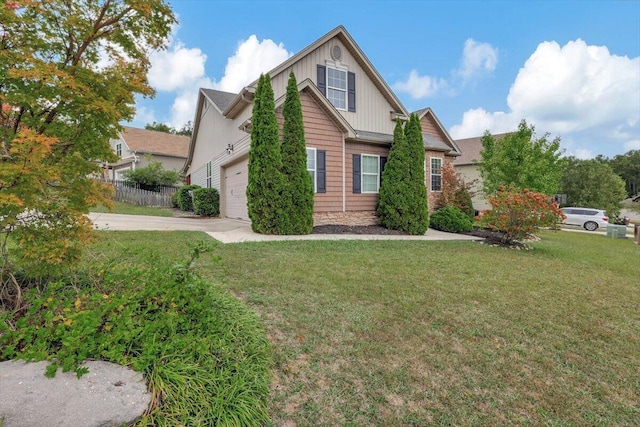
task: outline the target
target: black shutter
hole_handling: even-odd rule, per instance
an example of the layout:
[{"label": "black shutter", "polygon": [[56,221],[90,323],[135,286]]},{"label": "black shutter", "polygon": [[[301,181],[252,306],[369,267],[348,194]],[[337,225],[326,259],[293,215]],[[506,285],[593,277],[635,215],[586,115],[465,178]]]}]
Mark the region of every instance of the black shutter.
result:
[{"label": "black shutter", "polygon": [[317,65],[317,86],[321,93],[326,97],[326,67],[321,65]]},{"label": "black shutter", "polygon": [[361,156],[357,154],[353,154],[353,194],[361,194]]},{"label": "black shutter", "polygon": [[326,150],[316,150],[316,161],[317,175],[316,177],[317,181],[316,186],[317,184],[317,193],[326,193]]},{"label": "black shutter", "polygon": [[356,112],[356,92],[355,73],[352,72],[348,72],[347,84],[348,86],[348,112]]},{"label": "black shutter", "polygon": [[379,181],[380,187],[382,184],[382,180],[384,168],[386,164],[387,160],[387,157],[382,157],[381,155],[380,160],[380,169],[379,173],[380,173],[379,177]]}]

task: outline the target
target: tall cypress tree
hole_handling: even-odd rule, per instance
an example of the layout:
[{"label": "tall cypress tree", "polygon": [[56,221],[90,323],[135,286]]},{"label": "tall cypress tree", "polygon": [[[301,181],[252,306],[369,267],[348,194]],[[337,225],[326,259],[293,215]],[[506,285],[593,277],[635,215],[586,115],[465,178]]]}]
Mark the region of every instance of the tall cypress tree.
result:
[{"label": "tall cypress tree", "polygon": [[405,128],[405,132],[406,142],[409,148],[409,167],[411,192],[410,205],[411,213],[407,223],[408,231],[412,234],[423,234],[427,231],[429,224],[429,218],[427,192],[425,184],[425,149],[422,134],[421,124],[419,118],[416,114],[412,114]]},{"label": "tall cypress tree", "polygon": [[295,76],[292,71],[289,78],[283,110],[284,123],[283,128],[283,139],[281,147],[282,159],[282,171],[284,182],[284,188],[282,200],[283,208],[288,219],[287,229],[283,230],[283,234],[310,234],[313,227],[313,214],[314,192],[312,179],[307,169],[307,160],[302,109]]},{"label": "tall cypress tree", "polygon": [[256,90],[252,118],[251,144],[249,155],[247,195],[249,217],[252,222],[252,228],[255,232],[265,234],[280,234],[286,223],[287,219],[281,207],[281,199],[283,187],[283,182],[281,170],[282,164],[279,142],[278,127],[275,109],[274,95],[269,75],[261,75]]},{"label": "tall cypress tree", "polygon": [[377,211],[380,222],[385,228],[409,232],[411,214],[409,201],[412,199],[410,181],[410,155],[401,120],[397,120],[394,132],[393,143],[390,150],[387,162],[382,173],[382,180],[377,205]]}]

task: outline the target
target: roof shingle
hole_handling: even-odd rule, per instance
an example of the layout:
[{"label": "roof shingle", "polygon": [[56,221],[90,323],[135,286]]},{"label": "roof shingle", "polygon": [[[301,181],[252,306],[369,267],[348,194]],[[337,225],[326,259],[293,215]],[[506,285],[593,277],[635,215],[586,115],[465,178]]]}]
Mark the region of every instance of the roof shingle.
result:
[{"label": "roof shingle", "polygon": [[156,154],[183,158],[187,158],[190,139],[189,136],[176,135],[168,133],[143,129],[134,128],[124,126],[121,134],[128,147],[134,152],[141,153]]}]

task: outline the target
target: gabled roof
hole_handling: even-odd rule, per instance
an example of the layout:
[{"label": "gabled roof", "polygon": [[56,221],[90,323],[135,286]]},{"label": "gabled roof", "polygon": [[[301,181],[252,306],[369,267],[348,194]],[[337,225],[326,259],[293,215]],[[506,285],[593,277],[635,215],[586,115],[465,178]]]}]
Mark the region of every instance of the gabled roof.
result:
[{"label": "gabled roof", "polygon": [[[430,115],[445,137],[446,141],[441,141],[434,136],[428,140],[425,140],[425,146],[430,149],[429,145],[432,145],[434,150],[441,151],[445,151],[443,144],[447,146],[449,151],[448,154],[454,156],[459,156],[462,154],[461,150],[434,113],[430,107],[428,107],[417,111],[413,113],[419,116],[417,118],[422,119],[425,115]],[[423,140],[424,138],[425,134],[423,134]],[[442,148],[435,148],[440,147]]]},{"label": "gabled roof", "polygon": [[[456,142],[462,151],[462,155],[455,159],[454,165],[458,166],[475,164],[481,161],[480,151],[482,150],[482,141],[481,143],[482,136],[456,140]],[[492,135],[497,140],[504,137],[507,133],[506,133]]]},{"label": "gabled roof", "polygon": [[217,107],[220,112],[224,111],[224,110],[233,100],[237,95],[237,94],[222,91],[211,89],[201,88],[202,93]]},{"label": "gabled roof", "polygon": [[[273,78],[273,77],[285,71],[302,58],[336,36],[344,45],[391,106],[404,115],[408,115],[407,111],[398,98],[378,72],[354,40],[347,31],[344,26],[340,25],[306,47],[267,73]],[[245,87],[227,107],[223,112],[225,116],[235,113],[236,109],[240,109],[251,102],[252,94],[255,89],[258,80],[256,80]]]},{"label": "gabled roof", "polygon": [[125,142],[129,149],[139,154],[153,154],[173,157],[186,158],[188,153],[190,137],[186,136],[176,135],[168,133],[124,126],[120,133],[121,137]]}]

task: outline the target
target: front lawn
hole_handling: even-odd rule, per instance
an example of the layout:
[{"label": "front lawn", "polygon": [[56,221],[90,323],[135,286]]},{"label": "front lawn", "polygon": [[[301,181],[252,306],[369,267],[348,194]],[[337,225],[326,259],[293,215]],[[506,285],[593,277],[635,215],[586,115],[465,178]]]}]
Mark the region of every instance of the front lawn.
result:
[{"label": "front lawn", "polygon": [[[630,241],[583,233],[543,232],[533,251],[510,250],[466,242],[388,241],[295,241],[217,245],[211,254],[204,254],[193,264],[209,284],[192,279],[187,246],[209,239],[202,232],[104,232],[87,259],[96,276],[84,276],[88,281],[41,299],[36,303],[52,305],[54,319],[44,310],[35,310],[60,335],[52,337],[50,349],[83,337],[79,328],[94,321],[81,314],[104,298],[106,310],[103,335],[93,336],[102,352],[119,361],[142,367],[164,405],[142,421],[155,425],[264,425],[262,408],[267,402],[266,372],[269,365],[263,332],[271,342],[272,371],[268,405],[272,426],[395,425],[635,425],[640,415],[640,247]],[[256,312],[265,329],[241,306],[229,301],[225,288]],[[118,317],[134,329],[116,329]],[[118,298],[129,298],[130,303],[116,304]],[[45,351],[36,338],[35,351]],[[121,340],[133,334],[130,346]]]},{"label": "front lawn", "polygon": [[545,232],[533,251],[526,252],[489,247],[469,242],[364,241],[255,243],[219,246],[224,268],[205,272],[213,282],[222,282],[261,316],[275,349],[276,368],[270,398],[273,425],[315,426],[320,425],[634,425],[640,418],[640,247],[630,241],[568,232]]},{"label": "front lawn", "polygon": [[173,210],[168,208],[154,207],[132,205],[132,204],[114,201],[114,205],[112,210],[110,210],[106,207],[102,205],[96,206],[90,209],[91,212],[136,215],[156,216],[165,217],[173,217]]}]

